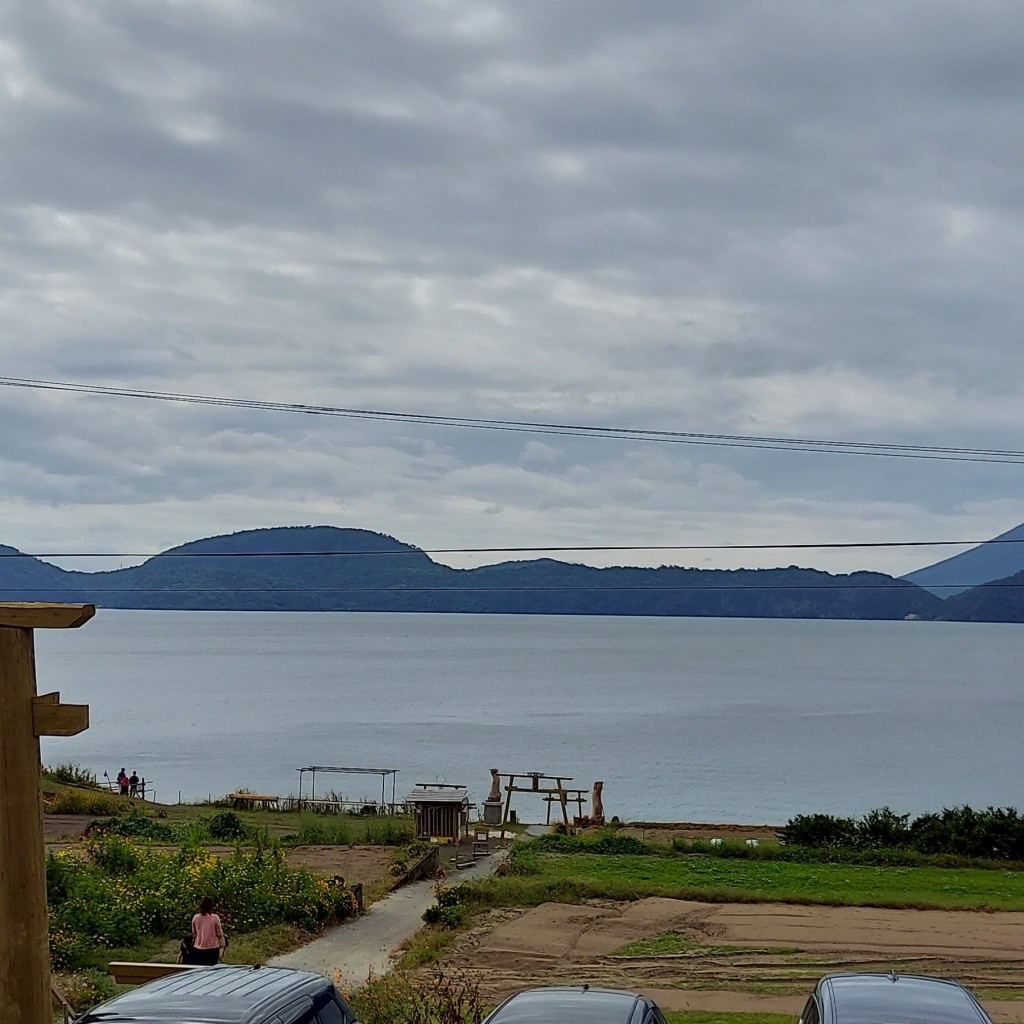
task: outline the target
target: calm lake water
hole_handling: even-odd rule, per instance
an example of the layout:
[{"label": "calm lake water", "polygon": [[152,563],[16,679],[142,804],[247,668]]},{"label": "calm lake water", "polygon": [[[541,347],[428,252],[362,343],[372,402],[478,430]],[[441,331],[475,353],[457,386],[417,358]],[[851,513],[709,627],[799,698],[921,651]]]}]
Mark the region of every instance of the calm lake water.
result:
[{"label": "calm lake water", "polygon": [[[217,796],[243,785],[260,792],[295,793],[298,766],[318,764],[399,768],[399,797],[421,781],[467,783],[473,800],[483,800],[489,788],[489,768],[571,774],[582,789],[603,778],[605,812],[627,818],[778,822],[802,812],[860,813],[883,804],[914,813],[960,803],[1021,806],[1024,630],[1020,625],[772,620],[312,613],[133,612],[101,610],[83,629],[36,632],[39,691],[60,689],[64,700],[91,704],[92,728],[78,737],[44,740],[44,761],[72,760],[113,777],[121,765],[155,782],[161,800]],[[379,784],[358,779],[317,780],[353,799],[379,797]],[[544,820],[541,799],[522,795],[513,803],[524,820]]]}]

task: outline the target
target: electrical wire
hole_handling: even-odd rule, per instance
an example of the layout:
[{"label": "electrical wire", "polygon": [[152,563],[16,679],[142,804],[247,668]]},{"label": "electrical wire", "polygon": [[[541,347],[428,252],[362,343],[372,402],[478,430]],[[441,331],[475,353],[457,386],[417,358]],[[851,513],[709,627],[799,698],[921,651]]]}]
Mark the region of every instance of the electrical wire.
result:
[{"label": "electrical wire", "polygon": [[498,554],[596,552],[808,550],[880,549],[932,547],[968,547],[1024,543],[1023,537],[981,540],[875,541],[851,542],[797,542],[718,544],[518,546],[491,546],[469,547],[347,550],[243,551],[230,552],[165,550],[160,552],[90,551],[48,551],[30,553],[0,548],[0,558],[146,558],[216,558],[221,559],[320,557],[378,557],[459,554]]},{"label": "electrical wire", "polygon": [[1024,464],[1024,451],[995,449],[877,443],[684,431],[486,418],[467,417],[399,411],[244,399],[12,377],[0,377],[1,387],[53,391],[274,412],[383,421],[471,429],[736,448],[812,452],[891,458],[1011,464]]}]

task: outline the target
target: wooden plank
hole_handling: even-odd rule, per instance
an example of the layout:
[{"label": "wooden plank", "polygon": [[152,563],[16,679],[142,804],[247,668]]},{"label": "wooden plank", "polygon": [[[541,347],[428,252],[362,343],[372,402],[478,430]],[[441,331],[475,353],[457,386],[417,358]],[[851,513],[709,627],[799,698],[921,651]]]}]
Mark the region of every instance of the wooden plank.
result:
[{"label": "wooden plank", "polygon": [[109,962],[107,968],[108,972],[118,984],[133,985],[143,984],[149,981],[186,971],[197,969],[198,965],[190,965],[160,962],[116,962]]},{"label": "wooden plank", "polygon": [[0,607],[0,627],[27,628],[78,628],[95,615],[95,606],[91,604],[74,604],[31,602],[1,602]]},{"label": "wooden plank", "polygon": [[0,1019],[31,1024],[52,1020],[41,796],[39,742],[33,731],[33,699],[36,694],[33,635],[30,629],[0,628],[0,922]]},{"label": "wooden plank", "polygon": [[48,694],[41,698],[33,698],[33,731],[35,736],[70,736],[75,735],[89,728],[89,705],[52,703],[49,699],[52,695]]}]

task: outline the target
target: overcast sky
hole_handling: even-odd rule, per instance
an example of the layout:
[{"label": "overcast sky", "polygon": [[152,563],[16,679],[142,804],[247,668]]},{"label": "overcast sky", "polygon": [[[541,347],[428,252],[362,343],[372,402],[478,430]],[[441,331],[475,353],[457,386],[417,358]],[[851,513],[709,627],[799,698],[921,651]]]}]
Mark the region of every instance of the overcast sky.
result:
[{"label": "overcast sky", "polygon": [[[0,376],[282,402],[654,429],[1003,449],[1021,448],[1024,154],[1024,5],[1017,0],[665,0],[365,0],[9,0],[0,9]],[[376,529],[423,547],[588,544],[699,544],[930,540],[990,537],[1024,521],[1024,466],[875,458],[491,432],[0,388],[0,541],[30,551],[154,551],[198,537],[269,525],[326,524]],[[837,571],[871,568],[900,574],[954,552],[913,550],[630,553],[592,562],[713,566],[805,564]]]}]

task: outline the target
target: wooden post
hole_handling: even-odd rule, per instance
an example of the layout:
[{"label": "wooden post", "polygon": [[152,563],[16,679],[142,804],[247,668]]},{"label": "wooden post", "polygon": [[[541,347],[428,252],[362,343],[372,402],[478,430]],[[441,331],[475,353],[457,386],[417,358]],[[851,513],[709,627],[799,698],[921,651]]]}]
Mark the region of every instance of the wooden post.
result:
[{"label": "wooden post", "polygon": [[39,741],[40,735],[72,735],[88,727],[88,707],[83,705],[61,705],[57,694],[36,695],[33,628],[76,628],[93,617],[95,606],[24,603],[0,603],[0,922],[0,1002],[4,1024],[48,1024],[52,1021]]},{"label": "wooden post", "polygon": [[507,794],[504,808],[502,816],[502,820],[500,838],[503,841],[505,837],[506,826],[510,809],[516,774],[509,774],[509,783],[507,787]]}]

